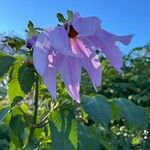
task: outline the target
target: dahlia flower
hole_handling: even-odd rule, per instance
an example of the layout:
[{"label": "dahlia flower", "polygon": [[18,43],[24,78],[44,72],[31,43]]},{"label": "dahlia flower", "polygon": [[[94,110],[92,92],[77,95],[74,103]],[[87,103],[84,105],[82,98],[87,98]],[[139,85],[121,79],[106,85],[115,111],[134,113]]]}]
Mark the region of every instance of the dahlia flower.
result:
[{"label": "dahlia flower", "polygon": [[100,50],[106,57],[117,71],[121,71],[121,68],[123,64],[121,53],[119,49],[116,44],[117,40],[118,41],[125,45],[129,44],[132,38],[132,35],[122,36],[118,36],[113,34],[106,31],[100,27],[102,21],[96,17],[80,17],[79,13],[75,13],[71,21],[66,23],[63,26],[59,25],[52,29],[47,29],[42,32],[38,37],[35,44],[34,48],[33,57],[34,65],[38,73],[41,75],[44,82],[53,98],[56,98],[56,76],[59,72],[69,94],[72,98],[78,102],[80,102],[80,93],[79,95],[80,88],[80,84],[82,68],[86,70],[90,78],[95,89],[101,85],[101,77],[102,79],[101,67],[99,57],[94,50]]}]

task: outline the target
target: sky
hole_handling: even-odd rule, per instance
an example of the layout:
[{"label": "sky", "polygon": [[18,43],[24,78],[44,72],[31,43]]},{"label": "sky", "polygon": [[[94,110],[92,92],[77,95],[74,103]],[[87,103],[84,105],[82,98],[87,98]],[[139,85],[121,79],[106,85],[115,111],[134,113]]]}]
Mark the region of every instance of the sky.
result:
[{"label": "sky", "polygon": [[119,35],[134,34],[133,39],[131,43],[128,47],[120,46],[123,50],[123,53],[127,53],[131,49],[135,47],[144,45],[150,41],[150,0],[0,0],[0,32],[12,35],[16,35],[21,37],[25,37],[24,31],[29,19],[32,20],[36,27],[40,27],[44,28],[56,26],[58,22],[56,16],[57,13],[60,12],[66,14],[67,9],[74,11],[74,12],[79,11],[82,17],[89,16],[95,16],[99,17],[102,21],[101,27],[106,30],[112,33]]}]

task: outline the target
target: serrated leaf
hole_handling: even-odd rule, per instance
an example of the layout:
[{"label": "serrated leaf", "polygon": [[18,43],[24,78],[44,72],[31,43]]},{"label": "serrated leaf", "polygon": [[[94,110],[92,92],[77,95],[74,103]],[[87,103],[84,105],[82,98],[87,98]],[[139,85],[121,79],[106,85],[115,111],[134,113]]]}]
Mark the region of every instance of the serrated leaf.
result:
[{"label": "serrated leaf", "polygon": [[1,109],[0,112],[0,124],[2,122],[6,115],[10,112],[10,108],[9,107],[5,107]]},{"label": "serrated leaf", "polygon": [[20,142],[23,146],[23,143],[25,139],[24,140],[25,134],[25,129],[26,125],[23,121],[22,119],[22,115],[15,115],[17,116],[12,116],[10,122],[10,127],[11,129],[14,133],[19,139]]},{"label": "serrated leaf", "polygon": [[19,79],[19,83],[22,91],[27,94],[29,92],[30,92],[35,80],[35,77],[34,70],[31,68],[23,66],[22,65],[19,69],[18,75]]},{"label": "serrated leaf", "polygon": [[98,139],[101,146],[107,150],[115,150],[114,146],[108,141],[107,140],[103,135],[103,132],[101,132],[100,128],[99,128],[96,126],[90,126],[88,129],[88,131],[90,135],[91,136],[92,136]]},{"label": "serrated leaf", "polygon": [[0,55],[0,78],[9,71],[10,67],[14,64],[15,60],[15,58],[10,56],[4,56]]},{"label": "serrated leaf", "polygon": [[79,125],[78,130],[79,143],[78,148],[80,150],[100,150],[100,144],[98,140],[95,136],[91,136],[91,133],[90,135],[88,127],[81,125]]},{"label": "serrated leaf", "polygon": [[17,135],[10,129],[9,130],[9,134],[11,142],[13,142],[15,146],[15,148],[19,148],[17,149],[22,148],[22,146]]},{"label": "serrated leaf", "polygon": [[52,112],[49,122],[49,124],[51,131],[52,149],[55,150],[68,150],[66,149],[72,150],[77,149],[77,124],[74,118],[74,116],[72,112],[70,111],[62,111],[58,112]]},{"label": "serrated leaf", "polygon": [[101,95],[97,95],[93,96],[84,96],[84,98],[81,102],[83,109],[87,112],[90,117],[94,121],[98,123],[100,123],[106,126],[108,125],[108,124],[111,120],[112,115],[112,111],[110,106],[107,100],[107,98]]},{"label": "serrated leaf", "polygon": [[30,142],[24,147],[24,150],[33,150],[38,149],[39,145],[40,145],[40,141],[33,137],[32,137]]},{"label": "serrated leaf", "polygon": [[142,129],[146,127],[147,122],[146,115],[143,108],[140,106],[135,105],[134,103],[126,99],[121,99],[121,98],[119,99],[114,99],[113,101],[115,105],[116,105],[118,109],[121,113],[122,116],[126,119],[128,124],[137,129],[137,128],[141,128]]},{"label": "serrated leaf", "polygon": [[8,84],[8,94],[11,101],[13,101],[14,98],[18,96],[20,96],[24,97],[24,95],[25,95],[23,91],[21,90],[20,85],[18,80],[19,80],[18,76],[18,72],[21,64],[22,62],[22,58],[18,58],[12,69],[10,76],[11,76],[11,79]]}]

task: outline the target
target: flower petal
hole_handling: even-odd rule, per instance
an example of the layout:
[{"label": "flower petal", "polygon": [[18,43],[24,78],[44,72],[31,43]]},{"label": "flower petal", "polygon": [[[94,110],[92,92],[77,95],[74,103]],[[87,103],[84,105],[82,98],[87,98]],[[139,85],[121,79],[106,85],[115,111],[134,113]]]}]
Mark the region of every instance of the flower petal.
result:
[{"label": "flower petal", "polygon": [[81,40],[77,39],[75,39],[73,44],[75,45],[75,48],[78,52],[79,50],[81,54],[82,52],[82,65],[84,68],[88,73],[90,77],[92,82],[95,89],[96,91],[96,87],[100,86],[101,82],[101,76],[102,78],[101,72],[101,68],[99,58],[95,53],[96,52],[91,51],[88,47],[88,45],[85,46]]},{"label": "flower petal", "polygon": [[81,63],[80,59],[72,57],[64,57],[60,68],[59,70],[62,78],[65,84],[67,89],[70,96],[78,102],[80,102],[80,97],[79,92],[80,88],[81,72]]},{"label": "flower petal", "polygon": [[71,48],[74,53],[80,57],[78,58],[82,58],[85,56],[83,55],[89,56],[91,52],[90,51],[90,50],[86,48],[86,47],[82,42],[82,41],[76,38],[72,38],[74,39],[70,39]]},{"label": "flower petal", "polygon": [[76,56],[71,50],[71,48],[69,40],[67,33],[67,32],[64,28],[64,27],[57,26],[53,31],[48,32],[49,36],[49,40],[50,40],[53,47],[59,52],[64,55],[67,55],[76,57]]},{"label": "flower petal", "polygon": [[101,81],[102,75],[101,67],[100,63],[99,58],[96,54],[92,53],[91,54],[89,57],[84,57],[84,59],[82,61],[82,65],[89,75],[95,89],[97,92],[97,87],[101,85]]},{"label": "flower petal", "polygon": [[100,27],[101,20],[100,20],[96,17],[88,17],[82,18],[84,17],[79,17],[79,14],[75,14],[72,21],[72,24],[74,28],[79,34],[79,36],[90,36],[95,34],[96,32]]},{"label": "flower petal", "polygon": [[56,99],[56,76],[58,72],[58,70],[60,66],[62,59],[62,55],[57,53],[55,50],[51,49],[48,54],[47,58],[48,64],[45,72],[43,76],[42,77],[45,84],[53,98]]},{"label": "flower petal", "polygon": [[84,43],[88,42],[88,46],[90,45],[91,49],[93,47],[100,49],[105,55],[112,65],[117,71],[121,72],[121,69],[123,65],[123,61],[122,56],[120,49],[116,46],[116,41],[118,41],[124,44],[125,45],[129,44],[132,38],[132,35],[122,36],[117,36],[108,32],[104,30],[98,30],[98,32],[94,35],[96,36],[91,36],[83,39]]},{"label": "flower petal", "polygon": [[99,38],[100,39],[103,41],[110,42],[112,43],[118,41],[125,45],[127,45],[131,42],[133,35],[118,36],[114,34],[110,33],[105,30],[101,30],[103,29],[99,30],[98,29],[97,35]]},{"label": "flower petal", "polygon": [[49,42],[47,36],[43,33],[45,32],[41,33],[36,41],[33,53],[33,62],[36,69],[39,74],[42,75],[44,74],[47,64],[48,66],[47,62],[47,58],[48,52],[51,46],[51,44]]}]

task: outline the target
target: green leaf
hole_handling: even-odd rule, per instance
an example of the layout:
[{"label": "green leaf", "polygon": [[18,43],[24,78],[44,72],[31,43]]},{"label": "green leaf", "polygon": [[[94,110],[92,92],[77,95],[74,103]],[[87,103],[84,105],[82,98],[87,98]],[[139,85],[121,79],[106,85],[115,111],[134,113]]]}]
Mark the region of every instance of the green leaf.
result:
[{"label": "green leaf", "polygon": [[111,120],[112,115],[112,111],[110,106],[107,100],[107,98],[101,95],[97,95],[93,96],[84,96],[84,98],[81,102],[82,105],[84,110],[88,113],[89,117],[94,120],[94,121],[98,123],[102,123],[103,125],[107,126],[108,124]]},{"label": "green leaf", "polygon": [[0,124],[2,122],[6,115],[10,112],[10,108],[9,107],[5,107],[1,109],[0,112]]},{"label": "green leaf", "polygon": [[81,150],[100,150],[100,144],[98,140],[95,136],[92,136],[89,132],[89,128],[85,126],[81,125],[79,125],[78,130],[78,134],[79,140],[78,149]]},{"label": "green leaf", "polygon": [[57,13],[57,17],[59,22],[64,23],[68,21],[64,18],[63,14],[59,13]]},{"label": "green leaf", "polygon": [[33,25],[32,21],[29,20],[28,25],[27,25],[29,30],[31,31],[34,30],[34,23]]},{"label": "green leaf", "polygon": [[52,112],[49,122],[49,125],[51,130],[52,148],[54,150],[72,150],[77,149],[77,124],[74,118],[74,115],[72,111],[60,111],[58,112]]},{"label": "green leaf", "polygon": [[109,139],[106,139],[105,135],[104,137],[104,132],[102,132],[102,131],[99,127],[95,126],[91,126],[87,129],[90,131],[88,131],[90,135],[91,136],[92,136],[98,139],[100,144],[102,148],[102,149],[111,150],[115,150],[114,146],[107,140]]},{"label": "green leaf", "polygon": [[30,92],[35,80],[35,77],[34,70],[31,68],[23,66],[22,65],[19,69],[19,73],[18,71],[19,75],[18,74],[19,79],[19,83],[22,91],[27,94],[29,92]]},{"label": "green leaf", "polygon": [[9,135],[11,142],[13,142],[15,146],[15,148],[19,148],[17,149],[22,148],[22,144],[21,144],[18,136],[10,129],[9,130]]},{"label": "green leaf", "polygon": [[15,58],[10,56],[4,56],[0,55],[0,78],[9,71],[10,67],[14,64],[15,60]]},{"label": "green leaf", "polygon": [[31,140],[24,148],[24,150],[33,150],[38,149],[39,145],[40,145],[40,141],[38,140],[33,136],[31,139]]},{"label": "green leaf", "polygon": [[147,122],[146,115],[143,108],[140,106],[135,105],[134,103],[126,99],[121,99],[121,98],[119,99],[114,99],[113,101],[115,105],[116,105],[122,116],[123,117],[127,120],[127,123],[135,128],[140,128],[142,129],[146,127]]},{"label": "green leaf", "polygon": [[16,96],[13,100],[12,104],[11,102],[11,107],[13,107],[21,101],[23,100],[23,97],[19,96]]},{"label": "green leaf", "polygon": [[120,118],[120,112],[115,104],[111,101],[108,102],[110,103],[112,110],[112,120],[119,120]]},{"label": "green leaf", "polygon": [[150,119],[150,107],[145,107],[147,108],[144,108],[146,114],[149,119]]},{"label": "green leaf", "polygon": [[74,14],[71,10],[67,10],[68,17],[68,21],[71,21],[73,17]]},{"label": "green leaf", "polygon": [[22,62],[22,58],[18,58],[12,69],[11,74],[10,73],[11,78],[8,84],[8,94],[11,101],[13,101],[14,98],[18,96],[20,96],[24,97],[24,95],[25,95],[23,91],[21,90],[20,85],[18,79],[19,81],[18,73],[20,66]]},{"label": "green leaf", "polygon": [[23,121],[22,119],[22,115],[15,115],[17,116],[12,116],[10,122],[10,127],[11,129],[14,133],[19,139],[19,142],[23,145],[25,138],[25,129],[26,125]]}]

